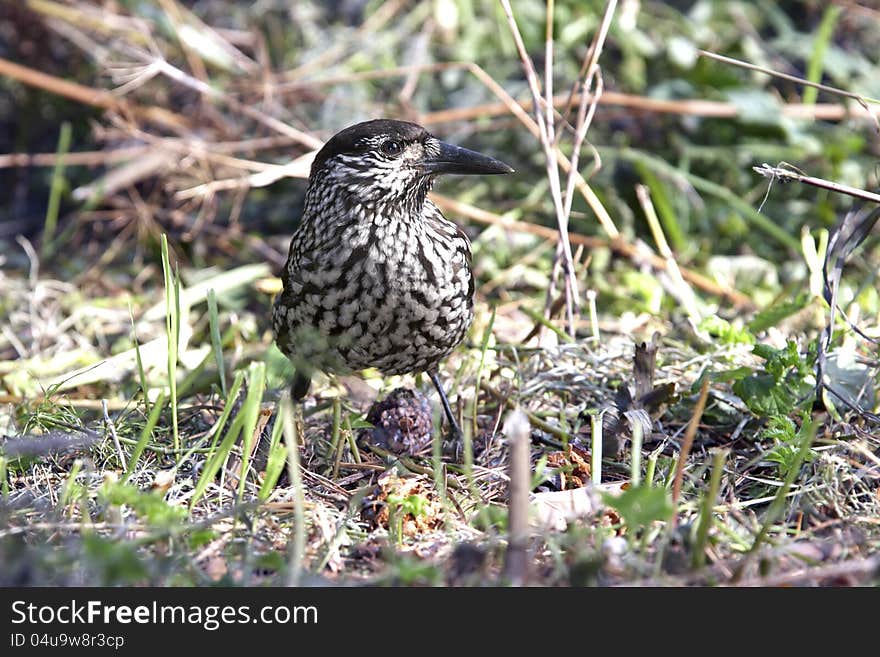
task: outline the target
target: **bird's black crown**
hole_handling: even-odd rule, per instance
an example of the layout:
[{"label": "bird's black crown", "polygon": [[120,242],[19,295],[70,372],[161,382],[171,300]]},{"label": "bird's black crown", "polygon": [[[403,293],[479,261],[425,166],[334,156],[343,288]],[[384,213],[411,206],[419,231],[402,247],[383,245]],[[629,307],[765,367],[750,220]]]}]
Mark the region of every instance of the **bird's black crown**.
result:
[{"label": "bird's black crown", "polygon": [[377,119],[356,124],[344,129],[329,139],[316,155],[312,167],[312,174],[320,170],[329,159],[338,155],[347,154],[355,154],[376,146],[378,138],[383,137],[383,145],[395,143],[402,145],[417,142],[423,142],[433,136],[421,126],[410,122],[388,119]]}]

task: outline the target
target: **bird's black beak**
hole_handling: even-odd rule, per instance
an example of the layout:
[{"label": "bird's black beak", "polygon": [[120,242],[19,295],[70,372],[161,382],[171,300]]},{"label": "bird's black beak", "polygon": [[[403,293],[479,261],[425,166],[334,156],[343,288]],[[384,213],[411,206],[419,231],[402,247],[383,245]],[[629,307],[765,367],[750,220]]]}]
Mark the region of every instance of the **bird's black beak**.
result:
[{"label": "bird's black beak", "polygon": [[514,169],[500,161],[481,153],[443,142],[436,142],[440,150],[435,154],[426,156],[418,165],[419,169],[425,173],[432,174],[468,174],[472,175],[489,174],[502,174],[513,173]]}]

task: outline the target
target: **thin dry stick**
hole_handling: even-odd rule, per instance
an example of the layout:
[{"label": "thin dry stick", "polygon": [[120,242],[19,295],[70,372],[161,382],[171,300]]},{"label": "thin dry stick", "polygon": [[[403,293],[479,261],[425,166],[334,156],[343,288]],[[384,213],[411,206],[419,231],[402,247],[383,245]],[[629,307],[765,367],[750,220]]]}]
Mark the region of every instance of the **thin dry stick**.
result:
[{"label": "thin dry stick", "polygon": [[[574,313],[579,304],[571,247],[568,237],[568,218],[564,212],[565,205],[563,200],[554,138],[555,120],[552,91],[553,31],[553,2],[548,2],[545,44],[545,78],[544,83],[546,98],[543,102],[545,113],[541,112],[542,98],[537,74],[533,63],[526,50],[510,4],[508,0],[500,0],[522,64],[534,103],[534,117],[538,128],[539,140],[543,148],[551,196],[556,212],[560,241],[557,262],[561,259],[563,272],[566,280],[565,291],[566,306],[569,311],[569,332],[573,336],[575,332]],[[555,265],[545,309],[545,316],[548,316],[553,302],[554,284],[559,270]]]},{"label": "thin dry stick", "polygon": [[225,104],[232,110],[248,117],[276,131],[289,137],[308,148],[318,149],[324,144],[321,140],[309,134],[296,129],[280,120],[265,113],[253,107],[246,105],[234,98],[202,81],[192,77],[163,59],[157,59],[149,64],[156,66],[163,75],[211,99]]},{"label": "thin dry stick", "polygon": [[[614,91],[604,91],[597,103],[603,106],[622,107],[645,112],[720,118],[736,118],[742,112],[738,106],[729,102],[700,99],[660,99]],[[280,93],[318,87],[373,80],[458,69],[465,69],[474,74],[478,66],[470,62],[437,62],[427,64],[403,66],[385,69],[335,75],[313,80],[279,81],[274,84],[273,91]],[[794,119],[841,120],[848,118],[870,118],[875,112],[860,106],[847,106],[831,103],[809,105],[801,103],[784,103],[779,106],[783,116]],[[419,123],[426,125],[472,120],[503,115],[512,112],[506,101],[501,101],[466,107],[451,108],[420,114]],[[577,91],[586,71],[591,50],[588,52],[580,72],[569,93],[553,96],[553,106],[564,109],[560,112],[563,118],[582,97]],[[525,113],[534,110],[534,100],[513,100]]]},{"label": "thin dry stick", "polygon": [[870,115],[874,122],[875,128],[880,133],[880,122],[875,114],[870,110],[868,103],[879,104],[880,100],[875,99],[814,82],[795,76],[786,74],[739,60],[698,49],[697,51],[700,55],[749,70],[760,72],[770,76],[794,82],[806,86],[813,87],[826,92],[854,100]]},{"label": "thin dry stick", "polygon": [[66,154],[62,156],[56,153],[16,153],[0,155],[0,168],[21,167],[32,167],[55,166],[56,162],[63,157],[65,166],[97,166],[129,160],[146,153],[151,147],[143,145],[139,146],[127,147],[103,151],[83,151]]},{"label": "thin dry stick", "polygon": [[867,109],[867,103],[880,103],[880,100],[862,96],[853,92],[849,92],[833,87],[810,81],[800,77],[780,72],[733,58],[700,49],[697,49],[698,54],[719,61],[739,67],[758,72],[774,77],[790,81],[854,100]]},{"label": "thin dry stick", "polygon": [[[566,240],[560,238],[557,242],[552,271],[545,301],[544,317],[551,320],[551,312],[556,296],[557,282],[565,264],[564,293],[567,323],[569,327],[569,334],[574,338],[575,330],[574,310],[579,304],[576,281],[566,259]],[[555,149],[559,143],[559,139],[555,133],[556,129],[553,99],[553,69],[554,47],[553,35],[554,19],[554,0],[547,0],[545,20],[545,65],[544,80],[545,96],[544,100],[545,108],[544,122],[549,140]],[[567,197],[563,197],[563,208],[561,213],[557,207],[557,214],[560,237],[567,232],[567,226],[563,232],[563,223],[567,224],[570,213],[565,212],[565,207],[571,207]],[[572,171],[576,169],[577,149],[572,154]],[[540,120],[540,113],[536,110],[536,117]],[[555,160],[552,167],[557,170]],[[564,223],[559,217],[565,217]],[[563,130],[559,130],[560,137]]]},{"label": "thin dry stick", "polygon": [[784,182],[794,181],[865,200],[880,203],[880,195],[857,188],[819,178],[804,175],[780,166],[775,167],[765,163],[760,166],[753,167],[754,171],[773,180]]},{"label": "thin dry stick", "polygon": [[209,78],[205,65],[198,52],[189,45],[186,39],[181,37],[181,27],[185,22],[182,10],[176,0],[157,0],[172,27],[181,49],[194,76],[203,82],[207,82]]},{"label": "thin dry stick", "polygon": [[142,107],[117,97],[105,90],[92,88],[35,70],[25,66],[0,58],[0,76],[5,76],[31,86],[36,87],[81,103],[136,116],[149,121],[153,121],[177,132],[184,132],[189,130],[191,126],[187,118],[163,108],[154,106]]},{"label": "thin dry stick", "polygon": [[[565,108],[561,113],[564,120],[574,105],[579,86],[583,88],[583,93],[587,93],[594,79],[602,74],[598,68],[598,60],[605,43],[612,19],[616,9],[616,0],[607,5],[603,20],[585,56],[580,69],[570,90],[568,98],[565,104]],[[590,101],[593,105],[598,104],[602,92],[602,88],[598,84],[594,99]],[[601,76],[597,80],[601,84]]]},{"label": "thin dry stick", "polygon": [[[579,105],[576,123],[577,127],[574,142],[564,198],[564,216],[570,217],[578,169],[578,163],[581,149],[585,139],[587,131],[592,122],[597,104],[603,89],[603,81],[598,67],[589,80],[583,82],[583,91]],[[558,267],[563,255],[563,244],[558,242],[553,274],[545,303],[545,314],[549,319],[549,310],[555,296],[553,288],[559,274]],[[566,308],[569,325],[574,326],[574,309],[570,299],[580,300],[576,287],[572,288],[570,283],[577,280],[575,276],[565,278],[566,286]],[[596,92],[590,95],[588,85],[592,85],[595,79]]]},{"label": "thin dry stick", "polygon": [[760,577],[739,582],[733,582],[732,585],[740,587],[750,587],[754,586],[769,587],[788,586],[807,581],[814,582],[831,578],[852,577],[875,577],[880,565],[880,558],[874,557],[873,558],[857,559],[816,567],[805,567],[767,577]]},{"label": "thin dry stick", "polygon": [[115,424],[109,415],[108,407],[108,403],[106,399],[102,399],[102,409],[104,421],[112,436],[115,446],[121,467],[125,470],[127,470],[127,464],[116,429]]},{"label": "thin dry stick", "polygon": [[[144,132],[135,130],[126,130],[130,135],[137,135],[150,143],[165,144],[186,153],[224,154],[242,151],[257,151],[289,145],[294,141],[288,136],[280,135],[236,141],[207,143],[196,140],[160,138]],[[69,153],[63,156],[65,166],[100,166],[133,159],[146,153],[151,149],[151,145],[141,145],[96,151],[81,151]],[[53,167],[61,156],[55,152],[45,153],[13,153],[0,155],[0,168],[21,167]],[[234,166],[243,163],[242,168],[255,171],[267,170],[277,165],[245,160],[226,162]]]},{"label": "thin dry stick", "polygon": [[[652,98],[613,91],[605,91],[598,103],[605,107],[621,107],[646,112],[717,118],[737,118],[741,113],[741,108],[729,102],[694,99],[681,99],[673,100]],[[840,120],[851,118],[873,118],[877,111],[858,106],[846,106],[828,103],[809,105],[801,103],[786,103],[779,106],[782,115],[791,119]],[[508,106],[502,101],[473,106],[434,111],[420,116],[420,122],[426,125],[495,117],[509,112]],[[553,100],[556,107],[567,107],[569,100],[567,95],[556,95]],[[530,100],[516,101],[523,111],[533,111],[534,103]],[[580,94],[576,94],[571,102],[580,102]]]},{"label": "thin dry stick", "polygon": [[[602,49],[617,4],[613,1],[606,6],[606,12],[603,21],[585,58],[578,78],[572,87],[569,99],[570,104],[579,86],[582,90],[577,114],[575,135],[565,192],[563,214],[566,218],[570,216],[576,182],[580,152],[603,90],[603,82],[598,64],[598,56]],[[548,319],[555,296],[555,284],[559,274],[559,266],[564,256],[564,246],[561,240],[557,244],[557,251],[545,305],[545,315]],[[566,289],[566,309],[569,326],[574,326],[574,306],[579,304],[572,304],[571,299],[580,300],[576,287],[572,287],[572,283],[577,283],[574,275],[565,277]],[[545,101],[547,105],[547,120],[552,125],[552,111],[554,99],[549,89]],[[559,131],[554,138],[554,150],[558,150],[558,143],[562,132],[561,125]],[[569,112],[569,104],[563,113],[563,119]],[[595,85],[595,92],[590,92]],[[547,75],[552,76],[552,72]]]},{"label": "thin dry stick", "polygon": [[[695,435],[703,413],[708,396],[709,384],[709,377],[705,377],[703,381],[698,399],[694,409],[693,415],[686,431],[677,463],[672,493],[672,498],[673,506],[676,507],[680,496],[685,465],[694,441]],[[677,523],[677,514],[674,514],[672,522],[674,527]]]},{"label": "thin dry stick", "polygon": [[547,0],[545,16],[545,57],[544,86],[545,96],[544,100],[545,108],[545,115],[544,119],[549,140],[553,144],[557,143],[555,135],[555,120],[553,100],[553,73],[554,51],[554,12],[555,4],[554,0]]}]

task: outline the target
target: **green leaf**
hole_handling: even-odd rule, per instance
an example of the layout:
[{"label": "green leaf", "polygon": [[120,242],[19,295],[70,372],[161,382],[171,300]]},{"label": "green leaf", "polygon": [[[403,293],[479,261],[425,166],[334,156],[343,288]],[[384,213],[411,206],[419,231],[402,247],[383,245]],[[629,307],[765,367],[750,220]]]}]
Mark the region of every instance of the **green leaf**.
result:
[{"label": "green leaf", "polygon": [[[737,381],[752,375],[754,371],[753,368],[746,366],[742,366],[735,368],[716,372],[712,372],[710,376],[712,381],[719,382],[724,382]],[[700,385],[695,385],[692,389],[697,391],[701,388],[702,381],[699,381]]]},{"label": "green leaf", "polygon": [[374,428],[374,425],[366,420],[364,414],[350,414],[350,425],[352,429],[370,429]]},{"label": "green leaf", "polygon": [[775,376],[768,374],[749,376],[733,383],[733,392],[740,397],[752,413],[759,416],[776,415],[786,415],[794,409],[797,400],[793,391],[789,386],[779,384]]},{"label": "green leaf", "polygon": [[766,428],[761,433],[762,438],[769,439],[776,444],[766,456],[766,460],[778,464],[778,469],[781,476],[785,479],[794,467],[799,468],[802,462],[812,461],[815,457],[815,452],[809,450],[802,453],[801,447],[805,436],[805,427],[809,430],[808,416],[804,413],[803,422],[800,430],[792,419],[786,416],[776,416],[769,418]]},{"label": "green leaf", "polygon": [[717,316],[713,315],[703,319],[699,326],[699,329],[727,344],[752,344],[756,341],[754,337],[746,328],[739,328],[735,327],[727,321]]},{"label": "green leaf", "polygon": [[132,485],[116,482],[105,484],[101,492],[104,499],[110,504],[119,506],[124,505],[128,506],[140,516],[144,517],[150,525],[166,528],[174,527],[186,520],[188,513],[187,508],[169,505],[164,499],[163,493],[157,492],[143,492]]},{"label": "green leaf", "polygon": [[793,420],[786,416],[773,416],[768,419],[766,427],[761,433],[762,438],[769,439],[775,442],[789,442],[795,439],[797,432],[797,428]]},{"label": "green leaf", "polygon": [[781,350],[765,344],[756,344],[753,349],[754,354],[766,360],[765,370],[776,378],[779,383],[789,371],[793,368],[798,379],[802,379],[813,371],[815,356],[808,358],[801,355],[797,345],[794,341],[789,340]]},{"label": "green leaf", "polygon": [[287,447],[281,440],[283,424],[276,415],[270,441],[269,453],[265,470],[265,475],[258,494],[258,498],[261,502],[265,502],[270,496],[278,481],[286,463],[287,453]]},{"label": "green leaf", "polygon": [[633,529],[642,528],[656,521],[668,521],[674,510],[669,491],[662,487],[654,487],[647,484],[643,484],[628,489],[618,496],[603,494],[604,503],[617,510],[627,526]]}]

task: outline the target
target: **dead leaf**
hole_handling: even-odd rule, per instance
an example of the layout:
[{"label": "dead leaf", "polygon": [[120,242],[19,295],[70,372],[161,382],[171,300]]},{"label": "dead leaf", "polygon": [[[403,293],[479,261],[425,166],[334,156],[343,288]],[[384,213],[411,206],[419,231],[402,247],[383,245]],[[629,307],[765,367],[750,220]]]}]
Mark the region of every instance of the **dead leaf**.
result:
[{"label": "dead leaf", "polygon": [[390,530],[390,523],[393,511],[397,512],[403,506],[400,501],[421,498],[421,512],[417,514],[408,512],[400,518],[402,535],[413,536],[439,528],[443,524],[444,518],[443,509],[437,494],[428,478],[424,476],[415,476],[401,477],[391,470],[379,478],[373,493],[365,498],[363,505],[362,516],[376,527],[381,527]]},{"label": "dead leaf", "polygon": [[533,522],[537,527],[546,530],[564,531],[570,521],[591,517],[604,508],[599,497],[600,492],[615,494],[622,492],[622,482],[617,482],[610,484],[591,485],[569,490],[545,492],[533,494],[531,498],[531,505]]}]

